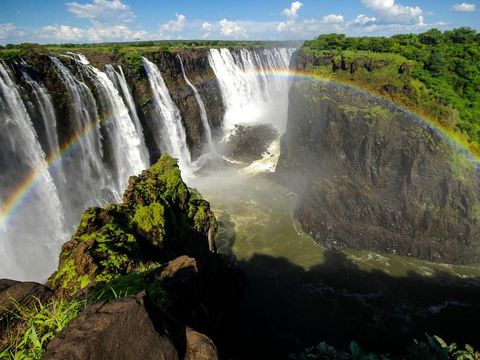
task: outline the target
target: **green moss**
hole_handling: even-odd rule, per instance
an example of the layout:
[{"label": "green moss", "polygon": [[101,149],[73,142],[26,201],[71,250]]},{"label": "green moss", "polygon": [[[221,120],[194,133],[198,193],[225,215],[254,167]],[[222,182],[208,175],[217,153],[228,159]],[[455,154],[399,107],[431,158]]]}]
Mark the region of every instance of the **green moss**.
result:
[{"label": "green moss", "polygon": [[154,235],[150,237],[153,238],[155,245],[160,245],[164,239],[165,233],[165,210],[163,206],[159,203],[153,203],[147,206],[138,206],[135,211],[133,219],[133,223],[143,232],[147,234]]},{"label": "green moss", "polygon": [[177,164],[177,160],[167,155],[163,155],[159,161],[151,168],[151,172],[157,176],[165,186],[165,191],[163,195],[165,197],[169,197],[173,202],[180,201],[184,201],[186,197],[188,191],[187,187],[183,181],[181,177],[181,172]]},{"label": "green moss", "polygon": [[[54,281],[60,281],[60,286],[64,288],[70,287],[75,293],[82,288],[78,282],[78,275],[76,271],[75,262],[74,264],[74,259],[67,259],[59,268],[54,277]],[[84,287],[88,285],[87,283]]]}]

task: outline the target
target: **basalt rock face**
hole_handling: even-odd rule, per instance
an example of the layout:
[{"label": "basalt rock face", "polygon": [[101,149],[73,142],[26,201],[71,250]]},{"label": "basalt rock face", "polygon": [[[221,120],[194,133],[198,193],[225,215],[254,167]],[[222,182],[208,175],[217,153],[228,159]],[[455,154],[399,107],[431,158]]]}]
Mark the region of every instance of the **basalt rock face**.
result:
[{"label": "basalt rock face", "polygon": [[396,253],[431,260],[456,263],[468,263],[480,260],[480,225],[478,172],[472,161],[446,140],[414,116],[399,109],[390,103],[350,88],[321,82],[298,82],[291,89],[287,131],[283,138],[277,172],[299,195],[296,216],[306,231],[313,235],[317,242],[329,248],[349,247]]}]

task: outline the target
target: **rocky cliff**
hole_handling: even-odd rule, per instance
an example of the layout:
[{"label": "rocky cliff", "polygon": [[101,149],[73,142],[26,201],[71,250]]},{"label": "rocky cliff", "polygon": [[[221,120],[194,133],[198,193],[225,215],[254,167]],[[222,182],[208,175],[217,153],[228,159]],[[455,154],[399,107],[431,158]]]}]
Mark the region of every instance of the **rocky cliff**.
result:
[{"label": "rocky cliff", "polygon": [[480,244],[478,172],[474,162],[434,130],[413,115],[405,112],[386,101],[347,87],[321,82],[298,82],[291,88],[288,127],[282,141],[281,154],[277,171],[293,189],[300,194],[296,215],[305,230],[311,234],[317,242],[329,248],[349,247],[397,253],[430,260],[459,263],[477,262],[480,258]]}]

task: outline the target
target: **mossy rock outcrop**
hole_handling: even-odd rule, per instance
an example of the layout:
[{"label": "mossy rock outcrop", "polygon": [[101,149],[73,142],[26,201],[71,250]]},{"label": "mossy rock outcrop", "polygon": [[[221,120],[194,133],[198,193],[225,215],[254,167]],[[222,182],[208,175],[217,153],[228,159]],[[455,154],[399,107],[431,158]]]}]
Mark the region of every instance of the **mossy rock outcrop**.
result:
[{"label": "mossy rock outcrop", "polygon": [[181,255],[188,255],[194,257],[200,265],[208,260],[215,249],[213,239],[217,229],[217,224],[208,202],[204,200],[196,190],[188,188],[182,179],[176,160],[164,154],[157,163],[137,176],[131,176],[121,204],[114,204],[101,208],[90,208],[83,214],[80,224],[71,240],[63,245],[58,269],[49,279],[48,284],[61,295],[73,295],[82,289],[97,283],[108,282],[119,276],[152,267]]}]

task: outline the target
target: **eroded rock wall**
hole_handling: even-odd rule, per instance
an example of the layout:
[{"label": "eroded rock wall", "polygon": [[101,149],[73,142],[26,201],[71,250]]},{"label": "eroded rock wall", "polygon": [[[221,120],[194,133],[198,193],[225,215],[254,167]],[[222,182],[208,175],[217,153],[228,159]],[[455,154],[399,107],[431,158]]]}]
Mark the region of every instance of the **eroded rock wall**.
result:
[{"label": "eroded rock wall", "polygon": [[305,230],[311,234],[317,242],[329,248],[341,248],[348,247],[396,253],[431,260],[458,263],[477,262],[480,258],[479,196],[478,172],[473,161],[421,120],[386,101],[347,87],[321,82],[298,82],[291,88],[288,127],[282,141],[281,152],[277,173],[300,195],[296,212],[296,216]]}]

